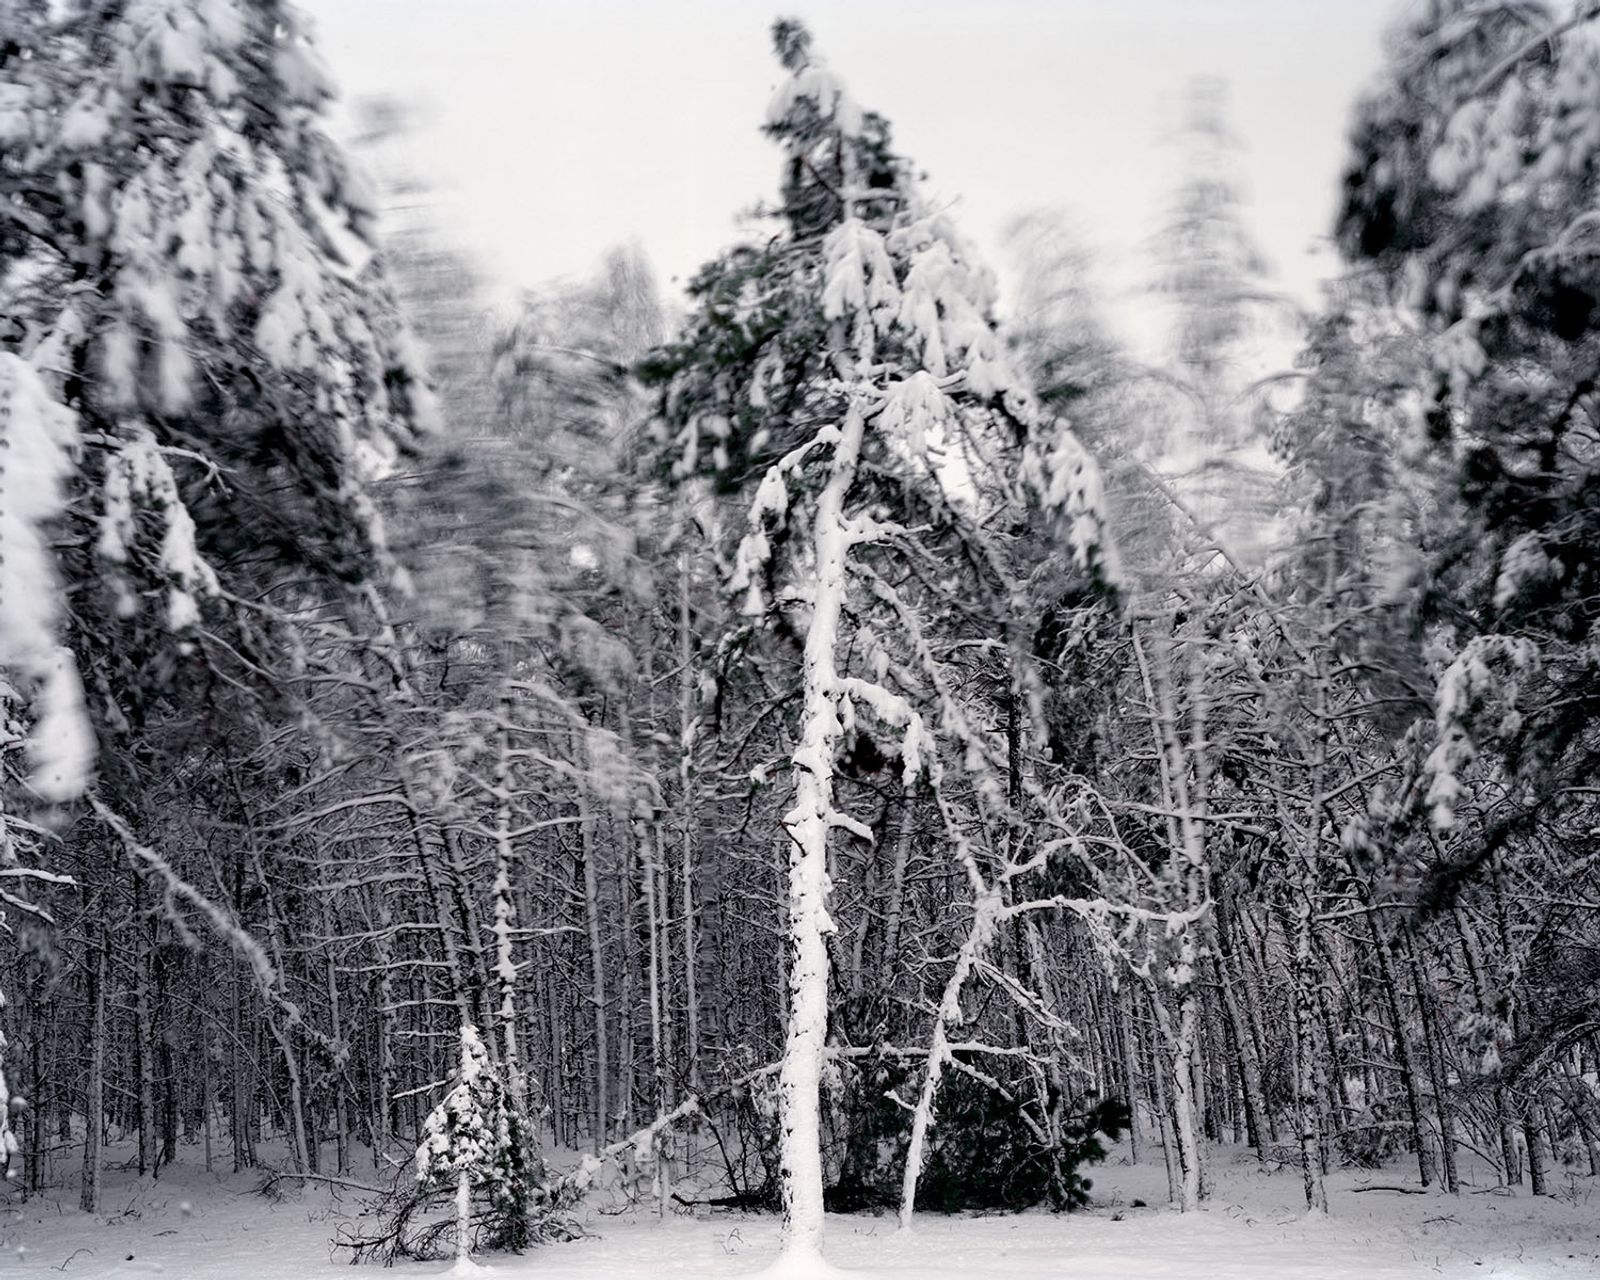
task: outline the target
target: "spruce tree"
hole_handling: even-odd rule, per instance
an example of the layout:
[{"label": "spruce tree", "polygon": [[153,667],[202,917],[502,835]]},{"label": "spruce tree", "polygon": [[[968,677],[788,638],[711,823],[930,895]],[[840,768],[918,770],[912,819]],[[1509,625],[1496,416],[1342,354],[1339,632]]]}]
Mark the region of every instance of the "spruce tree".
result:
[{"label": "spruce tree", "polygon": [[532,1215],[540,1171],[534,1156],[536,1149],[527,1119],[490,1057],[475,1026],[463,1024],[460,1033],[460,1059],[452,1088],[427,1117],[415,1158],[418,1187],[424,1194],[453,1188],[455,1209],[455,1255],[460,1265],[469,1262],[473,1250],[472,1207],[475,1192],[487,1202],[488,1220],[483,1242],[490,1247],[520,1250],[533,1239]]}]

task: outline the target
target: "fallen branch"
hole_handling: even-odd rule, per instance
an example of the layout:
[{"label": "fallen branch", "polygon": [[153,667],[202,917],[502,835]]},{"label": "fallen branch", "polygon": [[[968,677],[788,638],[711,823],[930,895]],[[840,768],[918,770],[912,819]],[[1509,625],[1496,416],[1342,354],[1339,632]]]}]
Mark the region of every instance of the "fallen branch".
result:
[{"label": "fallen branch", "polygon": [[724,1084],[687,1098],[670,1111],[659,1114],[653,1121],[625,1137],[583,1157],[578,1167],[551,1184],[550,1193],[553,1203],[562,1206],[573,1204],[588,1191],[606,1159],[614,1157],[628,1150],[647,1150],[653,1148],[661,1132],[679,1121],[701,1112],[705,1102],[748,1085],[757,1079],[776,1074],[781,1070],[781,1063],[770,1063]]},{"label": "fallen branch", "polygon": [[318,1182],[335,1186],[348,1188],[372,1194],[387,1195],[391,1189],[346,1178],[316,1173],[285,1171],[272,1171],[264,1180],[260,1188],[261,1192],[270,1196],[275,1194],[276,1184],[282,1180],[293,1179],[303,1182]]}]

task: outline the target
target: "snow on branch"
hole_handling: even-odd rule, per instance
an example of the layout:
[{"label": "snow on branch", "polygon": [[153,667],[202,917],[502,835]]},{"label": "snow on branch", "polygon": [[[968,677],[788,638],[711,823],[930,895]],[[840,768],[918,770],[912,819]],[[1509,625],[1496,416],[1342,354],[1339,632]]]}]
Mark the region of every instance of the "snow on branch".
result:
[{"label": "snow on branch", "polygon": [[67,480],[75,468],[76,420],[70,411],[53,400],[38,373],[18,356],[0,352],[0,576],[0,699],[21,699],[3,681],[10,673],[31,687],[30,711],[33,723],[28,739],[32,789],[46,802],[71,800],[87,786],[95,752],[94,736],[85,709],[82,689],[74,658],[55,638],[62,592],[47,526],[65,510]]},{"label": "snow on branch", "polygon": [[224,938],[249,967],[260,995],[282,1011],[289,1026],[299,1029],[334,1058],[342,1058],[347,1050],[307,1023],[300,1006],[283,994],[282,978],[262,945],[229,912],[180,876],[158,852],[138,840],[127,823],[92,792],[86,800],[99,819],[118,837],[131,862],[153,876],[161,884],[170,919],[179,930],[186,933],[177,904],[183,902],[203,916],[215,933]]}]

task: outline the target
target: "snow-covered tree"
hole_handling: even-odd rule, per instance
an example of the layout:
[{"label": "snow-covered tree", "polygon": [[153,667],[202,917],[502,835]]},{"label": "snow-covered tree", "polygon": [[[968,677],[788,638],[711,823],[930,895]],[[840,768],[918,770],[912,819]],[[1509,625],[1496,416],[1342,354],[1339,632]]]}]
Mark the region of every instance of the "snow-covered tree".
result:
[{"label": "snow-covered tree", "polygon": [[1591,92],[1600,75],[1600,53],[1584,28],[1598,16],[1592,5],[1579,5],[1565,21],[1539,3],[1478,9],[1447,2],[1404,30],[1384,81],[1360,110],[1339,233],[1347,253],[1380,269],[1401,312],[1418,328],[1424,355],[1412,378],[1402,448],[1433,496],[1420,560],[1438,573],[1411,576],[1424,619],[1438,619],[1436,739],[1422,791],[1436,828],[1453,829],[1467,769],[1480,754],[1501,759],[1530,789],[1524,802],[1530,814],[1577,782],[1588,752],[1572,750],[1596,721],[1591,643],[1600,527],[1593,504],[1594,369],[1600,342],[1593,232],[1600,138]]},{"label": "snow-covered tree", "polygon": [[[392,567],[370,488],[432,417],[431,397],[375,262],[371,198],[319,124],[333,90],[294,5],[213,0],[130,0],[86,7],[6,2],[0,69],[0,307],[12,323],[0,375],[3,437],[14,466],[0,478],[4,546],[0,667],[33,724],[34,767],[26,789],[6,778],[7,809],[71,800],[90,783],[96,738],[135,739],[192,691],[177,673],[229,668],[224,687],[268,693],[261,673],[281,656],[259,613],[266,592],[289,604],[340,596],[352,584],[385,582]],[[137,751],[108,754],[101,791],[135,804]]]},{"label": "snow-covered tree", "polygon": [[[433,416],[431,397],[374,261],[372,198],[319,125],[332,88],[294,5],[223,0],[132,0],[58,15],[52,5],[6,4],[7,51],[0,69],[0,139],[8,158],[1,176],[0,298],[15,327],[7,392],[36,438],[70,450],[66,467],[30,449],[44,483],[31,509],[47,504],[53,476],[72,498],[72,524],[57,565],[37,564],[97,606],[76,613],[66,651],[115,716],[140,718],[139,702],[161,691],[126,665],[165,632],[180,655],[194,652],[197,635],[265,588],[282,565],[307,566],[330,583],[382,578],[386,537],[368,488]],[[8,670],[37,681],[39,637],[29,637],[30,657],[0,650]],[[41,714],[70,704],[71,673],[62,668]],[[36,424],[75,419],[76,437]],[[7,520],[29,519],[30,505],[8,503]],[[87,734],[57,738],[64,751]],[[42,602],[55,596],[38,577]]]},{"label": "snow-covered tree", "polygon": [[[30,365],[9,352],[0,354],[0,934],[13,932],[6,916],[39,913],[21,890],[27,878],[49,878],[23,860],[34,852],[39,829],[15,810],[34,807],[31,797],[48,802],[66,800],[82,791],[92,766],[94,747],[81,684],[72,655],[58,638],[64,594],[50,545],[52,527],[65,510],[66,482],[78,444],[73,414],[52,400],[42,380]],[[5,1035],[0,1029],[0,1170],[7,1169],[17,1148],[5,1078]],[[0,986],[0,1010],[7,996]]]},{"label": "snow-covered tree", "polygon": [[[777,54],[787,73],[768,110],[766,131],[786,152],[781,234],[761,246],[742,246],[705,268],[692,287],[698,303],[684,336],[653,363],[663,389],[664,454],[677,478],[701,475],[750,495],[748,520],[727,581],[745,621],[724,646],[746,647],[763,628],[792,638],[801,650],[801,699],[794,727],[792,805],[781,821],[789,848],[790,1005],[781,1079],[781,1165],[788,1256],[815,1258],[822,1241],[823,1180],[818,1109],[828,1029],[829,848],[835,831],[873,840],[872,830],[840,801],[839,757],[853,743],[875,742],[899,767],[904,788],[924,778],[939,791],[945,743],[992,816],[1005,827],[1004,748],[982,743],[946,678],[937,613],[957,584],[943,565],[961,564],[970,576],[962,585],[1004,632],[1017,589],[983,519],[1034,506],[1056,528],[1061,551],[1087,578],[1109,567],[1095,466],[1062,425],[1042,414],[1013,368],[990,318],[994,280],[947,216],[922,197],[910,164],[892,150],[886,121],[862,109],[813,50],[804,27],[782,20],[773,27]],[[925,1125],[937,1082],[936,1065],[920,1113]],[[997,893],[976,876],[980,904]],[[975,930],[980,950],[990,935],[986,924]]]},{"label": "snow-covered tree", "polygon": [[1479,1026],[1477,1050],[1487,1062],[1506,1181],[1521,1181],[1513,1120],[1520,1111],[1533,1190],[1544,1192],[1551,1055],[1574,1041],[1570,983],[1586,970],[1582,942],[1523,943],[1540,925],[1513,926],[1509,866],[1544,865],[1552,901],[1586,878],[1595,815],[1591,788],[1599,714],[1595,658],[1600,526],[1593,497],[1597,485],[1595,368],[1600,356],[1600,287],[1594,245],[1600,130],[1593,89],[1600,78],[1593,3],[1477,5],[1448,0],[1417,13],[1397,33],[1385,73],[1358,110],[1338,227],[1341,245],[1358,268],[1376,268],[1398,322],[1414,334],[1422,352],[1404,390],[1398,451],[1423,498],[1409,540],[1412,555],[1390,590],[1422,671],[1408,746],[1416,759],[1396,808],[1375,805],[1377,848],[1410,879],[1421,872],[1423,906],[1455,916],[1473,949],[1477,1008],[1467,1002],[1459,1026]]},{"label": "snow-covered tree", "polygon": [[463,1024],[460,1031],[460,1060],[450,1090],[428,1115],[415,1157],[416,1179],[423,1193],[443,1188],[453,1189],[455,1214],[455,1255],[459,1263],[469,1261],[474,1245],[472,1209],[475,1194],[486,1200],[489,1216],[485,1243],[492,1247],[520,1249],[532,1239],[532,1216],[540,1172],[525,1115],[490,1057],[475,1026]]}]

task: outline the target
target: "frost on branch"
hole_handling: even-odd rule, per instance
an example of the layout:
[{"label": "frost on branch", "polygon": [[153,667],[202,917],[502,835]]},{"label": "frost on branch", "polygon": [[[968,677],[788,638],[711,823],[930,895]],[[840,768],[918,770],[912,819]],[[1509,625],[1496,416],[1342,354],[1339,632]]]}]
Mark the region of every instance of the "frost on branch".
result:
[{"label": "frost on branch", "polygon": [[1122,581],[1120,562],[1110,534],[1104,488],[1099,466],[1064,421],[1052,418],[1042,421],[1028,445],[1022,464],[1022,481],[1052,525],[1076,567],[1107,586],[1116,588]]},{"label": "frost on branch", "polygon": [[[182,631],[199,622],[198,599],[219,593],[218,578],[197,547],[195,521],[184,503],[171,468],[148,429],[135,426],[129,437],[105,464],[97,553],[112,567],[128,564],[135,537],[137,503],[152,508],[163,525],[158,564],[169,580],[167,626],[171,631]],[[119,580],[121,609],[126,615],[137,607],[133,596]]]},{"label": "frost on branch", "polygon": [[1502,556],[1494,587],[1493,602],[1496,609],[1503,610],[1526,591],[1543,583],[1560,579],[1566,571],[1562,561],[1545,553],[1541,536],[1531,532],[1520,535],[1512,541]]}]

